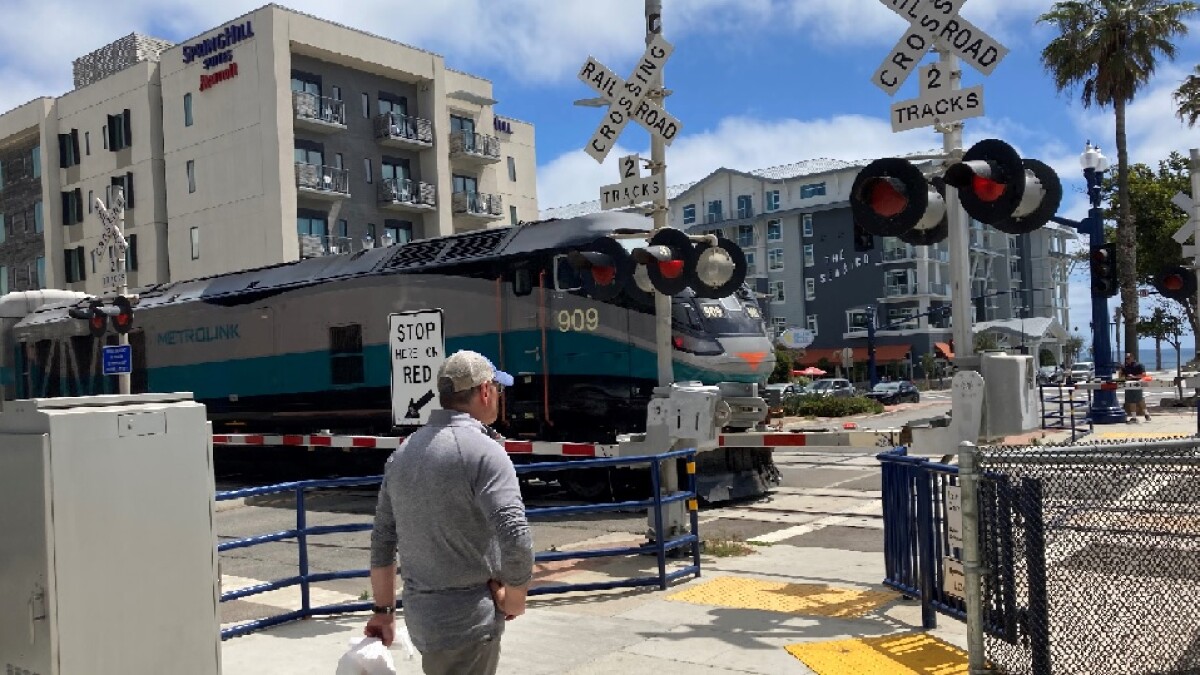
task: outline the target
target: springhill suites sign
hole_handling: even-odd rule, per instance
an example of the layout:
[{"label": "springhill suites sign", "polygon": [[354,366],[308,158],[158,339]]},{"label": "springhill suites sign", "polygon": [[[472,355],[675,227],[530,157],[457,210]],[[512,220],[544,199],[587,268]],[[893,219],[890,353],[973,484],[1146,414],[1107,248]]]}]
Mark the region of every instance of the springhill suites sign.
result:
[{"label": "springhill suites sign", "polygon": [[188,64],[200,57],[212,57],[205,59],[204,68],[209,69],[229,60],[219,60],[224,52],[235,45],[254,36],[251,20],[240,24],[226,26],[219,34],[204,39],[183,47],[183,63]]}]

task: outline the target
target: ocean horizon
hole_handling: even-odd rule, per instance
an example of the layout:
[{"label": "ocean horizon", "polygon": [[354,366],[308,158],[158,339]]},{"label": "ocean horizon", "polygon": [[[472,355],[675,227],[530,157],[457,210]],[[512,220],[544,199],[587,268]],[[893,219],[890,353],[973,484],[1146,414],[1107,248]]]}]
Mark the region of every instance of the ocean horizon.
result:
[{"label": "ocean horizon", "polygon": [[[1139,348],[1138,357],[1143,366],[1150,370],[1175,370],[1177,360],[1175,348],[1164,342],[1161,352],[1162,363],[1160,368],[1156,365],[1155,349],[1151,347],[1147,348],[1143,347]],[[1193,346],[1182,346],[1179,355],[1185,365],[1194,358],[1195,352]],[[1124,357],[1122,353],[1122,362]]]}]

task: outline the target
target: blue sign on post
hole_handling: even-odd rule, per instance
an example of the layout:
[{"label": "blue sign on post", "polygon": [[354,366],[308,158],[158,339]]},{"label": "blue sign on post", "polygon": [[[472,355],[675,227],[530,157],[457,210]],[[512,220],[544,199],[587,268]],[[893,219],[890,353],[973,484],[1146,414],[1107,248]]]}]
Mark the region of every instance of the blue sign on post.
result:
[{"label": "blue sign on post", "polygon": [[131,373],[132,355],[132,350],[130,345],[121,345],[119,346],[107,346],[103,347],[102,358],[102,371],[104,375],[115,375]]}]

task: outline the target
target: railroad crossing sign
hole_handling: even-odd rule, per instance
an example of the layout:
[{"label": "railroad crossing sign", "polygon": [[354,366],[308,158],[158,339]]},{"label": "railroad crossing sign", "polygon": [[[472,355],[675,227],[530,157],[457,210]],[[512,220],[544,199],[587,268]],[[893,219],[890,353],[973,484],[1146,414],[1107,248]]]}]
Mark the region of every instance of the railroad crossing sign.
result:
[{"label": "railroad crossing sign", "polygon": [[896,92],[935,43],[943,43],[964,61],[986,76],[991,73],[1008,52],[1007,48],[959,15],[965,0],[879,0],[886,6],[910,22],[910,26],[873,75],[871,81],[890,96]]},{"label": "railroad crossing sign", "polygon": [[652,101],[646,100],[652,76],[663,67],[674,47],[657,33],[648,44],[640,62],[628,79],[624,80],[590,56],[577,76],[609,104],[608,113],[585,146],[585,151],[598,162],[602,163],[629,121],[633,119],[643,126],[648,132],[661,138],[665,144],[670,145],[682,126],[679,120]]},{"label": "railroad crossing sign", "polygon": [[950,76],[939,63],[933,63],[920,68],[920,93],[918,98],[896,102],[891,107],[891,121],[893,133],[938,124],[943,124],[984,115],[983,88],[981,84],[967,89],[956,89],[945,86]]},{"label": "railroad crossing sign", "polygon": [[437,395],[436,375],[446,357],[442,309],[401,312],[389,315],[389,346],[391,369],[391,399],[394,425],[422,425],[428,421],[430,411],[441,408]]},{"label": "railroad crossing sign", "polygon": [[110,210],[98,196],[96,200],[98,216],[105,227],[98,244],[92,251],[93,258],[98,261],[107,256],[108,261],[108,271],[102,277],[102,286],[105,291],[115,291],[126,285],[127,278],[123,263],[124,254],[128,247],[127,242],[123,235],[120,223],[123,223],[125,202],[121,187],[114,187],[112,197],[113,205]]},{"label": "railroad crossing sign", "polygon": [[603,186],[601,190],[601,209],[605,210],[632,206],[640,202],[653,201],[664,189],[662,177],[658,175],[647,177],[641,177],[640,157],[636,154],[621,157],[619,163],[621,182]]},{"label": "railroad crossing sign", "polygon": [[1190,237],[1197,233],[1200,222],[1197,221],[1193,199],[1180,191],[1172,199],[1173,204],[1190,215],[1189,220],[1173,235],[1173,239],[1182,245],[1182,257],[1196,257],[1200,238],[1196,239],[1196,244],[1190,245],[1184,243]]}]

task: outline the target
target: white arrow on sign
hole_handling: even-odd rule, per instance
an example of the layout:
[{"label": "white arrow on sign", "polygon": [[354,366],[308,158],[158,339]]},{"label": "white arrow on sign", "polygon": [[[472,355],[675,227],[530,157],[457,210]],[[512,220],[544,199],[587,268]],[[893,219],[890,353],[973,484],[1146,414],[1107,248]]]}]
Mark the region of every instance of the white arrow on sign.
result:
[{"label": "white arrow on sign", "polygon": [[[1195,216],[1191,216],[1187,222],[1173,235],[1173,239],[1178,243],[1182,244],[1197,231],[1197,227],[1200,223],[1197,223]],[[1173,204],[1190,215],[1194,213],[1194,200],[1185,194],[1179,191],[1172,199]]]},{"label": "white arrow on sign", "polygon": [[964,61],[986,76],[990,74],[1010,50],[958,14],[966,0],[879,0],[885,5],[910,22],[910,26],[873,75],[872,82],[892,96],[909,76],[916,65],[938,41],[947,46]]},{"label": "white arrow on sign", "polygon": [[602,163],[631,118],[670,145],[682,126],[679,120],[651,101],[646,100],[652,76],[661,69],[673,51],[673,46],[657,33],[649,43],[639,64],[627,80],[623,80],[613,72],[590,56],[577,76],[609,103],[608,113],[585,146],[585,151],[597,161]]},{"label": "white arrow on sign", "polygon": [[938,124],[943,124],[984,115],[983,96],[983,86],[979,85],[966,89],[944,89],[943,84],[944,74],[939,64],[935,63],[921,67],[920,79],[921,91],[918,98],[897,102],[891,106],[891,122],[893,131],[898,132]]}]

